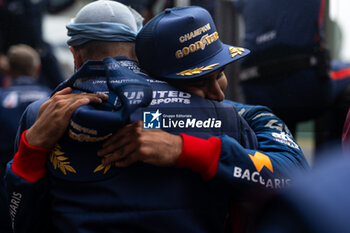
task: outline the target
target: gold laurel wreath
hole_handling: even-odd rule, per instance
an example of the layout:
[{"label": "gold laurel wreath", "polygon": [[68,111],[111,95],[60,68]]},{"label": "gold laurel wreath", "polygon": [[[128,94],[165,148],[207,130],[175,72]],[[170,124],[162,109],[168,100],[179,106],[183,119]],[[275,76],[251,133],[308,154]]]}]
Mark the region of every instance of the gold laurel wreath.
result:
[{"label": "gold laurel wreath", "polygon": [[71,166],[69,161],[67,161],[68,159],[68,157],[61,156],[65,154],[65,153],[61,151],[61,148],[57,143],[54,149],[50,155],[50,160],[55,170],[58,168],[59,168],[64,175],[67,175],[67,172],[76,173],[76,170]]},{"label": "gold laurel wreath", "polygon": [[233,58],[238,55],[241,55],[245,50],[243,48],[235,47],[230,47],[229,50],[230,55],[231,53],[232,58]]},{"label": "gold laurel wreath", "polygon": [[204,71],[210,70],[215,66],[219,65],[219,63],[216,63],[205,67],[204,66],[192,69],[185,70],[179,73],[176,74],[178,75],[185,76],[189,76],[199,74]]},{"label": "gold laurel wreath", "polygon": [[[106,174],[109,169],[111,168],[111,164],[109,164],[105,166],[102,164],[101,163],[98,167],[97,166],[93,172],[95,173],[100,171],[104,169],[103,174]],[[106,158],[112,155],[112,153],[110,154],[108,154],[103,157]]]}]

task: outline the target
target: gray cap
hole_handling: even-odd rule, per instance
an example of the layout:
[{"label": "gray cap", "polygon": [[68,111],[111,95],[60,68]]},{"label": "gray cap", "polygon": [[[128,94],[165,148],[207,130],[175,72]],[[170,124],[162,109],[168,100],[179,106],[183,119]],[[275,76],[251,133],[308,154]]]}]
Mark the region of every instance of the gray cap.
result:
[{"label": "gray cap", "polygon": [[142,27],[143,18],[140,14],[130,7],[128,7],[118,2],[105,0],[100,0],[88,4],[79,11],[74,19],[72,19],[70,24],[66,25],[68,31],[67,33],[70,38],[67,42],[68,45],[73,46],[78,46],[93,40],[99,41],[130,42],[134,42],[137,34]]},{"label": "gray cap", "polygon": [[71,23],[96,23],[103,22],[118,23],[123,24],[127,26],[131,29],[136,32],[137,30],[137,23],[135,17],[133,13],[134,10],[118,2],[114,1],[103,0],[99,0],[88,4],[81,9]]}]

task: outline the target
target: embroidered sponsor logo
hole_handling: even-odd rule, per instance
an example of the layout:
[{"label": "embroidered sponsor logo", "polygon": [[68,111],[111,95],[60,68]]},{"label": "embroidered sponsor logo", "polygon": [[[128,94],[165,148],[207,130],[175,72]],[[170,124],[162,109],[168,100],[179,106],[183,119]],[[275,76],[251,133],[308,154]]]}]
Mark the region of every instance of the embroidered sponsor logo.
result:
[{"label": "embroidered sponsor logo", "polygon": [[83,142],[93,142],[91,143],[99,142],[103,141],[109,138],[112,134],[112,133],[106,134],[108,135],[98,136],[98,131],[94,129],[88,128],[78,124],[72,120],[70,122],[70,129],[68,130],[68,134],[70,138],[76,141]]},{"label": "embroidered sponsor logo", "polygon": [[286,186],[290,185],[291,180],[290,179],[272,178],[264,179],[259,172],[255,171],[252,171],[248,169],[243,170],[242,168],[235,166],[234,169],[233,173],[233,177],[242,179],[243,180],[250,181],[254,183],[259,183],[259,184],[264,186],[267,188],[277,189],[286,187]]},{"label": "embroidered sponsor logo", "polygon": [[293,148],[300,150],[299,146],[297,145],[289,135],[284,132],[278,133],[274,132],[276,133],[272,133],[273,138],[274,140],[283,144],[285,144]]},{"label": "embroidered sponsor logo", "polygon": [[253,171],[249,169],[244,169],[244,170],[240,167],[235,166],[234,169],[233,173],[233,177],[259,184],[264,186],[267,188],[271,188],[275,189],[282,188],[290,184],[291,180],[290,179],[274,178],[269,178],[265,179],[260,175],[261,170],[265,167],[272,173],[274,172],[272,164],[270,158],[266,155],[262,153],[256,151],[254,155],[248,154],[248,155],[251,159],[257,171]]},{"label": "embroidered sponsor logo", "polygon": [[218,32],[214,32],[210,34],[201,35],[206,32],[208,32],[211,28],[211,27],[209,23],[191,32],[179,37],[179,43],[183,43],[192,39],[198,36],[202,35],[202,37],[198,40],[180,49],[175,52],[175,56],[177,59],[181,59],[186,56],[199,50],[204,50],[206,46],[207,46],[219,39],[219,37]]},{"label": "embroidered sponsor logo", "polygon": [[22,92],[20,96],[20,102],[33,102],[40,99],[46,98],[49,95],[45,92],[39,91],[29,91],[25,92]]},{"label": "embroidered sponsor logo", "polygon": [[178,59],[182,59],[183,57],[200,50],[204,50],[206,46],[208,46],[220,38],[217,32],[215,32],[209,35],[207,34],[202,36],[202,38],[194,43],[193,43],[188,46],[184,47],[180,50],[177,50],[175,54],[176,58]]},{"label": "embroidered sponsor logo", "polygon": [[191,94],[184,92],[180,91],[176,91],[172,90],[173,91],[153,91],[152,100],[150,104],[151,105],[166,104],[177,103],[190,104],[191,102],[190,97],[191,99]]},{"label": "embroidered sponsor logo", "polygon": [[211,28],[209,23],[197,29],[192,32],[185,34],[179,37],[180,44],[181,43],[183,43],[196,37],[210,30]]},{"label": "embroidered sponsor logo", "polygon": [[270,31],[261,35],[256,38],[256,43],[259,44],[265,43],[270,41],[276,38],[277,34],[278,33],[274,30]]},{"label": "embroidered sponsor logo", "polygon": [[[184,92],[180,91],[171,90],[169,91],[153,91],[152,96],[152,100],[150,104],[151,105],[166,104],[175,103],[179,103],[190,104],[191,102],[190,97],[191,99],[191,94],[189,93]],[[140,104],[142,101],[145,95],[143,91],[139,90],[135,91],[127,91],[123,92],[123,95],[129,100],[129,104]],[[120,106],[120,104],[118,100],[118,97],[116,97],[113,104],[116,106]],[[163,83],[163,82],[155,80],[148,80],[151,84],[154,83]],[[101,83],[105,83],[105,81],[100,81]]]},{"label": "embroidered sponsor logo", "polygon": [[16,92],[10,92],[5,98],[2,103],[2,106],[5,108],[11,109],[12,108],[16,108],[18,105],[18,93]]},{"label": "embroidered sponsor logo", "polygon": [[254,156],[250,154],[248,154],[253,162],[258,172],[260,172],[263,168],[265,166],[267,168],[273,173],[273,167],[270,158],[264,154],[263,154],[259,152],[255,152]]},{"label": "embroidered sponsor logo", "polygon": [[9,207],[9,209],[12,225],[12,229],[14,229],[14,222],[17,212],[18,209],[21,202],[22,196],[22,194],[17,192],[13,192],[11,196]]}]

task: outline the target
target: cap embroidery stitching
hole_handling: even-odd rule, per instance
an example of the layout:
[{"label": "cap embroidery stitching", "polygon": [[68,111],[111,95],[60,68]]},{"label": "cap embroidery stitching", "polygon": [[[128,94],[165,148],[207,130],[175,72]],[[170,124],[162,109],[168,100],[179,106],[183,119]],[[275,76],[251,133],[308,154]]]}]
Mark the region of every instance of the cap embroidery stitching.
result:
[{"label": "cap embroidery stitching", "polygon": [[185,76],[189,76],[199,74],[204,71],[210,70],[214,68],[212,67],[219,65],[219,63],[216,63],[205,67],[204,66],[192,69],[185,70],[179,73],[176,74],[178,75]]},{"label": "cap embroidery stitching", "polygon": [[229,50],[230,55],[231,53],[232,58],[233,58],[238,55],[242,55],[242,54],[245,50],[243,48],[235,47],[237,48],[233,47],[230,47]]}]

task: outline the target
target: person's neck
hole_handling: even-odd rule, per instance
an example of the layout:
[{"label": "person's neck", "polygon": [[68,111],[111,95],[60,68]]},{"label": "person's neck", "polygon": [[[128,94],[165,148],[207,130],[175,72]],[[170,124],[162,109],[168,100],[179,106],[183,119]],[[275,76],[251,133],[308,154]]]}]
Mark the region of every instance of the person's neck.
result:
[{"label": "person's neck", "polygon": [[92,56],[85,59],[84,63],[89,60],[91,60],[102,61],[104,58],[109,57],[126,57],[132,60],[138,61],[136,55],[128,53],[110,53],[112,54],[108,54],[101,56],[103,55],[99,56]]}]

